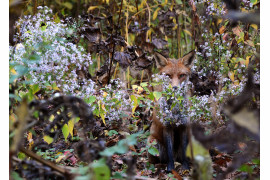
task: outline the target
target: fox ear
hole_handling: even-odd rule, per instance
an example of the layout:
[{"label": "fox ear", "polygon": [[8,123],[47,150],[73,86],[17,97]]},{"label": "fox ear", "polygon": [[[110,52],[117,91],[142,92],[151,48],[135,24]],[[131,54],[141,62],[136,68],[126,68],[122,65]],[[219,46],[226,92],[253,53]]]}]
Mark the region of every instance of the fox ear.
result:
[{"label": "fox ear", "polygon": [[194,58],[195,58],[195,50],[193,50],[183,56],[182,60],[181,61],[185,66],[190,67],[192,66]]},{"label": "fox ear", "polygon": [[161,68],[167,65],[168,63],[167,57],[166,59],[164,56],[157,52],[156,53],[155,51],[154,56],[156,62],[157,68]]}]

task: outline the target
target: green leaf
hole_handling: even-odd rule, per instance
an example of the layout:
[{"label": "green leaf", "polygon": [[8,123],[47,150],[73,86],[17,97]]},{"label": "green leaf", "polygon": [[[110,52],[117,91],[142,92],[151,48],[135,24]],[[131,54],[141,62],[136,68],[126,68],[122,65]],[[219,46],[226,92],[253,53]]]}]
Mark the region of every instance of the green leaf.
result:
[{"label": "green leaf", "polygon": [[65,139],[66,142],[67,140],[67,138],[69,134],[69,129],[67,124],[65,124],[62,128],[62,132]]},{"label": "green leaf", "polygon": [[96,107],[93,111],[93,114],[97,116],[101,115],[100,114],[98,109]]},{"label": "green leaf", "polygon": [[95,96],[90,96],[89,98],[85,99],[85,102],[88,104],[93,104],[91,103],[95,102],[96,98]]},{"label": "green leaf", "polygon": [[92,166],[95,176],[95,179],[100,180],[109,180],[110,178],[110,170],[108,166],[106,164],[106,160],[103,158],[93,163]]},{"label": "green leaf", "polygon": [[245,164],[243,165],[239,168],[240,171],[245,172],[252,173],[253,170],[251,169],[253,168],[248,165]]},{"label": "green leaf", "polygon": [[148,151],[149,153],[154,156],[157,156],[159,153],[158,149],[152,146],[148,149]]},{"label": "green leaf", "polygon": [[18,158],[22,160],[27,156],[23,153],[21,152],[20,152],[18,154]]},{"label": "green leaf", "polygon": [[62,4],[62,5],[71,10],[73,6],[70,2],[66,2]]},{"label": "green leaf", "polygon": [[51,87],[52,87],[53,90],[59,90],[60,92],[60,90],[57,86],[55,82],[54,82]]},{"label": "green leaf", "polygon": [[109,136],[111,136],[115,134],[118,134],[118,132],[114,130],[110,130],[108,133]]},{"label": "green leaf", "polygon": [[151,92],[148,96],[149,99],[153,101],[154,101],[154,97],[155,98],[153,94],[153,92]]},{"label": "green leaf", "polygon": [[182,0],[176,0],[176,3],[180,5],[182,4]]},{"label": "green leaf", "polygon": [[[29,56],[29,60],[31,61],[35,61],[33,62],[38,61],[40,60],[40,56],[36,54],[33,54]],[[42,25],[42,27],[43,27],[43,26]]]},{"label": "green leaf", "polygon": [[43,25],[42,27],[41,25],[41,30],[44,31],[46,30],[47,26],[48,25]]},{"label": "green leaf", "polygon": [[254,5],[255,5],[259,2],[256,0],[250,0],[250,2]]},{"label": "green leaf", "polygon": [[123,154],[127,152],[128,151],[128,147],[132,145],[135,145],[137,141],[137,137],[142,133],[140,132],[138,133],[136,133],[129,136],[126,137],[128,138],[119,141],[116,145],[109,148],[107,148],[103,151],[99,153],[100,155],[104,156],[109,157],[117,153],[118,154]]},{"label": "green leaf", "polygon": [[153,94],[157,101],[161,98],[159,97],[162,97],[162,93],[160,92],[154,91]]},{"label": "green leaf", "polygon": [[31,86],[32,92],[33,94],[37,93],[40,89],[38,84],[35,84]]},{"label": "green leaf", "polygon": [[11,174],[12,179],[11,177],[11,179],[18,180],[23,180],[23,178],[21,178],[17,172],[13,171]]},{"label": "green leaf", "polygon": [[130,97],[133,103],[132,113],[133,115],[138,105],[138,102],[136,96],[132,95]]},{"label": "green leaf", "polygon": [[148,86],[148,82],[144,82],[140,84],[141,87],[145,87]]},{"label": "green leaf", "polygon": [[114,179],[125,179],[123,178],[121,173],[116,171],[112,177]]}]

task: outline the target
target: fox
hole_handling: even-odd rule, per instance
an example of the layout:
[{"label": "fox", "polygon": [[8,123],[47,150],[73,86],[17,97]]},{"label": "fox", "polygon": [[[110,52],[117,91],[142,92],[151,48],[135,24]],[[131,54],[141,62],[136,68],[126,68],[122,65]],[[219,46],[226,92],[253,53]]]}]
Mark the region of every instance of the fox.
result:
[{"label": "fox", "polygon": [[[189,170],[189,162],[186,156],[186,151],[188,143],[188,137],[187,124],[185,123],[177,126],[176,124],[172,123],[163,124],[158,117],[155,108],[154,108],[152,116],[152,123],[150,129],[150,133],[149,142],[156,138],[159,152],[159,163],[167,164],[167,171],[170,172],[174,169],[174,162],[180,162],[184,170]],[[185,83],[188,79],[191,74],[191,67],[192,67],[195,55],[195,51],[193,50],[179,59],[175,59],[165,58],[164,56],[157,52],[154,53],[154,57],[159,74],[164,74],[170,77],[170,83],[175,90]],[[158,163],[155,156],[148,153],[149,161],[154,163]]]}]

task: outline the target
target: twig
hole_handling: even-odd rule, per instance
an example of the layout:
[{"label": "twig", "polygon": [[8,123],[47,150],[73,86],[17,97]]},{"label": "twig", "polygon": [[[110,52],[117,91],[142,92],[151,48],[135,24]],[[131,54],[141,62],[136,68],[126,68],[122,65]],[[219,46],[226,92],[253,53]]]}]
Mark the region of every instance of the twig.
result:
[{"label": "twig", "polygon": [[[151,14],[149,6],[147,2],[146,3],[146,4],[148,12],[148,26],[150,29],[151,21]],[[147,33],[146,36],[146,42],[148,42],[147,39],[149,39],[148,34],[150,33]],[[150,32],[151,32],[151,31],[150,30]]]},{"label": "twig", "polygon": [[[134,176],[135,179],[138,180],[156,180],[156,179],[145,177],[138,176]],[[126,174],[122,174],[122,177],[127,178],[127,175]]]},{"label": "twig", "polygon": [[[110,82],[111,77],[110,76],[112,64],[114,56],[115,47],[116,43],[113,43],[113,48],[112,55],[109,68],[108,76],[108,80],[107,84],[111,83]],[[118,28],[120,23],[120,19],[122,8],[123,0],[121,0],[121,4],[119,14],[117,27],[115,31],[115,35],[117,36]],[[113,39],[113,35],[111,35],[111,42]]]},{"label": "twig", "polygon": [[31,151],[28,150],[23,148],[24,147],[19,147],[19,151],[23,152],[25,154],[35,160],[47,166],[48,166],[54,170],[66,176],[67,177],[71,177],[71,174],[65,169],[61,167],[60,167],[53,163],[42,158],[36,154]]}]

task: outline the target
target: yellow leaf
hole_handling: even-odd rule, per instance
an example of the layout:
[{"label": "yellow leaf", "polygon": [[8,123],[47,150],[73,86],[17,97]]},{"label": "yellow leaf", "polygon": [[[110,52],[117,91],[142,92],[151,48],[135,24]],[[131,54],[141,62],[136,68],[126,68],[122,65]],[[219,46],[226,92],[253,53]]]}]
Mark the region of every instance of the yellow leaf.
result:
[{"label": "yellow leaf", "polygon": [[90,6],[87,11],[88,13],[93,10],[99,7],[97,6]]},{"label": "yellow leaf", "polygon": [[132,89],[134,90],[139,86],[136,85],[132,85]]},{"label": "yellow leaf", "polygon": [[173,4],[170,6],[170,11],[172,11],[174,7]]},{"label": "yellow leaf", "polygon": [[245,64],[247,68],[249,64],[249,60],[251,56],[247,56],[246,59]]},{"label": "yellow leaf", "polygon": [[146,38],[147,42],[149,40],[150,42],[151,34],[151,27],[148,31],[147,29]]},{"label": "yellow leaf", "polygon": [[221,18],[217,19],[217,25],[219,25],[223,20],[224,19]]},{"label": "yellow leaf", "polygon": [[71,117],[73,113],[71,112],[69,112],[67,113],[68,117]]},{"label": "yellow leaf", "polygon": [[29,132],[27,138],[27,139],[29,143],[28,142],[29,148],[30,149],[31,149],[33,144],[34,144],[34,140],[32,138],[32,134],[33,133]]},{"label": "yellow leaf", "polygon": [[51,144],[53,142],[53,138],[49,136],[45,135],[43,138],[45,142],[48,142],[46,143]]},{"label": "yellow leaf", "polygon": [[135,95],[131,95],[130,97],[133,103],[132,104],[133,108],[132,109],[132,113],[133,115],[138,105],[138,101]]},{"label": "yellow leaf", "polygon": [[108,136],[108,132],[110,132],[108,130],[104,130],[105,137],[106,136]]},{"label": "yellow leaf", "polygon": [[27,136],[27,140],[30,141],[32,138],[32,133],[30,131]]},{"label": "yellow leaf", "polygon": [[234,73],[230,71],[228,74],[229,78],[234,82]]},{"label": "yellow leaf", "polygon": [[241,8],[241,11],[243,12],[247,12],[249,11],[244,8]]},{"label": "yellow leaf", "polygon": [[55,161],[57,163],[59,163],[65,156],[66,155],[62,155],[58,157]]},{"label": "yellow leaf", "polygon": [[104,114],[100,114],[100,115],[105,126],[106,126],[105,117],[105,115]]},{"label": "yellow leaf", "polygon": [[53,86],[54,87],[51,89],[56,90],[60,91],[60,90],[57,86]]},{"label": "yellow leaf", "polygon": [[166,1],[160,5],[163,7],[168,3],[168,0],[164,0]]},{"label": "yellow leaf", "polygon": [[140,86],[138,86],[137,94],[141,94],[143,92],[143,88]]},{"label": "yellow leaf", "polygon": [[75,121],[73,117],[68,123],[69,132],[73,138],[73,136],[74,122]]},{"label": "yellow leaf", "polygon": [[49,117],[49,121],[52,122],[54,119],[54,115],[52,115]]},{"label": "yellow leaf", "polygon": [[155,20],[157,18],[158,12],[160,9],[161,8],[157,8],[153,14],[153,20]]},{"label": "yellow leaf", "polygon": [[176,24],[177,24],[176,19],[177,18],[173,18],[173,23]]},{"label": "yellow leaf", "polygon": [[251,24],[250,26],[255,29],[258,30],[258,26],[255,24]]},{"label": "yellow leaf", "polygon": [[139,6],[138,7],[139,10],[141,10],[144,6],[146,4],[146,0],[143,0]]},{"label": "yellow leaf", "polygon": [[106,97],[108,93],[106,92],[104,92],[103,95],[103,97]]},{"label": "yellow leaf", "polygon": [[172,30],[176,30],[178,26],[177,27],[177,23],[173,28]]},{"label": "yellow leaf", "polygon": [[239,85],[239,81],[237,80],[235,80],[234,83],[234,85]]},{"label": "yellow leaf", "polygon": [[17,73],[13,67],[11,70],[10,70],[12,74],[16,75]]},{"label": "yellow leaf", "polygon": [[185,29],[183,31],[187,34],[192,37],[192,36],[191,32]]},{"label": "yellow leaf", "polygon": [[129,11],[134,13],[138,11],[137,10],[134,6],[129,5],[128,8]]},{"label": "yellow leaf", "polygon": [[107,110],[105,108],[105,105],[103,103],[101,106],[103,110]]}]

